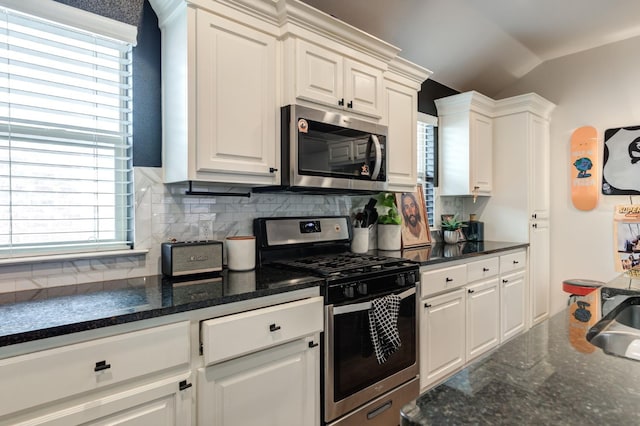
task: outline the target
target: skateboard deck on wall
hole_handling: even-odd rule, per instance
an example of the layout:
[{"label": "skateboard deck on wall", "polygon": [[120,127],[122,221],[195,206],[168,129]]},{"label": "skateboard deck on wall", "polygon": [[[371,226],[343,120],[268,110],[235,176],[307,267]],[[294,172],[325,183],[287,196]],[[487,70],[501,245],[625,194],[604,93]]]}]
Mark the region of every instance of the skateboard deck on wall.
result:
[{"label": "skateboard deck on wall", "polygon": [[598,141],[597,130],[591,126],[585,126],[577,129],[572,133],[571,140],[570,156],[571,182],[571,196],[573,205],[578,209],[586,211],[595,208],[597,204],[599,191],[597,178],[599,169],[597,151],[597,145]]}]

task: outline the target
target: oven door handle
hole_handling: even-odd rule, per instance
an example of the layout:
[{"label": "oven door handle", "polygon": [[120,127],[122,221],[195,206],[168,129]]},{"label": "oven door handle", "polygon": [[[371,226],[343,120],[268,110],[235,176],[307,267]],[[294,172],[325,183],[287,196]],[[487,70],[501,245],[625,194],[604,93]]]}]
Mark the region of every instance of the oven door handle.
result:
[{"label": "oven door handle", "polygon": [[[350,313],[368,310],[372,309],[372,301],[357,303],[353,304],[349,304],[336,307],[333,307],[333,316]],[[398,294],[398,295],[402,300],[416,293],[416,288],[414,287],[403,292]]]}]

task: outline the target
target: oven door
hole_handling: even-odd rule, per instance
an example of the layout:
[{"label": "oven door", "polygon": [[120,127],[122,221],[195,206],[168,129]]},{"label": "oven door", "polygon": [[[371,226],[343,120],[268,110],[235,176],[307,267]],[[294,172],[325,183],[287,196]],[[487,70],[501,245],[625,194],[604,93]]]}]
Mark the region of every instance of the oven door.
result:
[{"label": "oven door", "polygon": [[400,305],[398,319],[398,326],[401,342],[400,348],[381,364],[377,361],[370,334],[368,313],[371,308],[371,300],[352,304],[330,305],[326,306],[325,326],[325,367],[324,371],[325,385],[324,397],[325,421],[329,422],[345,414],[404,383],[416,377],[418,373],[418,362],[416,308],[416,288],[412,287],[402,292],[398,292],[402,299]]}]

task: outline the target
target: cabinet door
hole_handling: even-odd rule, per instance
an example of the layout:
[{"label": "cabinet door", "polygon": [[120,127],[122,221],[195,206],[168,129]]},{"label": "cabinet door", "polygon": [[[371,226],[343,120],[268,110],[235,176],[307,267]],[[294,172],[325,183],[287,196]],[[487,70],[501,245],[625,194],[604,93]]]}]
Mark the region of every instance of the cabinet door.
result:
[{"label": "cabinet door", "polygon": [[499,279],[497,277],[466,287],[466,360],[467,362],[499,344],[500,340],[500,294]]},{"label": "cabinet door", "polygon": [[417,94],[414,90],[388,80],[385,84],[385,117],[387,118],[388,134],[387,167],[387,173],[389,185],[389,190],[413,192],[417,183]]},{"label": "cabinet door", "polygon": [[296,52],[296,98],[317,102],[338,108],[342,108],[340,101],[344,104],[343,88],[344,84],[343,59],[341,55],[323,48],[297,39]]},{"label": "cabinet door", "polygon": [[64,406],[49,412],[38,414],[29,418],[25,417],[10,419],[9,424],[16,426],[66,426],[79,424],[97,426],[115,425],[124,426],[191,426],[192,388],[188,385],[190,381],[190,374],[181,375],[91,400]]},{"label": "cabinet door", "polygon": [[529,247],[530,259],[529,277],[530,281],[531,315],[531,322],[533,326],[549,317],[550,279],[550,259],[549,252],[550,240],[549,242],[550,232],[548,221],[540,220],[532,223],[530,229],[530,243]]},{"label": "cabinet door", "polygon": [[464,365],[465,361],[465,289],[459,289],[434,298],[422,299],[423,306],[420,327],[420,371],[421,389],[425,389]]},{"label": "cabinet door", "polygon": [[[197,53],[196,82],[197,114],[195,162],[195,173],[215,172],[229,175],[228,181],[248,183],[269,183],[269,179],[275,179],[271,168],[277,168],[276,159],[276,124],[279,116],[276,98],[276,40],[272,36],[198,9],[197,14]],[[247,176],[241,180],[240,175]]]},{"label": "cabinet door", "polygon": [[320,418],[319,407],[319,346],[311,346],[318,341],[316,335],[315,339],[307,338],[298,340],[198,370],[198,424],[218,426],[254,425],[310,426],[318,424]]},{"label": "cabinet door", "polygon": [[549,125],[547,121],[537,116],[531,115],[530,122],[530,132],[529,151],[531,166],[531,172],[529,176],[529,189],[532,219],[544,219],[549,217],[550,187],[550,158]]},{"label": "cabinet door", "polygon": [[366,64],[348,59],[344,59],[344,91],[345,105],[349,110],[379,118],[382,116],[383,98],[383,76],[382,71]]},{"label": "cabinet door", "polygon": [[493,128],[492,119],[481,114],[471,112],[470,117],[470,148],[471,154],[470,193],[478,195],[490,195],[492,190],[492,179],[493,169],[492,165],[493,159],[492,155],[493,137]]},{"label": "cabinet door", "polygon": [[501,287],[500,291],[501,299],[501,341],[503,342],[525,330],[525,290],[526,286],[525,275],[525,271],[512,274],[501,276]]}]

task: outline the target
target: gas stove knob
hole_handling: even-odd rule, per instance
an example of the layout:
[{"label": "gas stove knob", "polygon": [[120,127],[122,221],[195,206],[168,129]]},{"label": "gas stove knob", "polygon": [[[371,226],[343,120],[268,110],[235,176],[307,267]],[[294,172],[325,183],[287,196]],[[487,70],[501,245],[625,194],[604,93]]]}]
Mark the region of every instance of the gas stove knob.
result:
[{"label": "gas stove knob", "polygon": [[410,284],[415,284],[416,282],[416,277],[414,272],[411,272],[407,273],[407,282]]},{"label": "gas stove knob", "polygon": [[405,284],[405,276],[401,274],[400,274],[397,276],[396,283],[398,286],[404,286]]},{"label": "gas stove knob", "polygon": [[343,288],[343,293],[345,297],[349,299],[354,298],[355,294],[355,291],[353,286],[347,286]]},{"label": "gas stove knob", "polygon": [[366,283],[359,283],[357,287],[357,290],[360,295],[367,295],[368,293],[368,287]]}]

